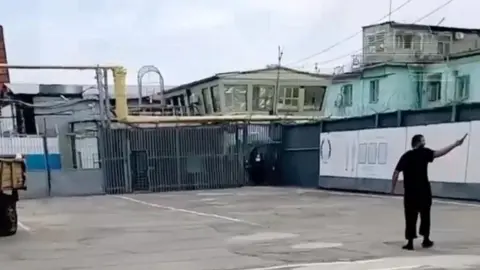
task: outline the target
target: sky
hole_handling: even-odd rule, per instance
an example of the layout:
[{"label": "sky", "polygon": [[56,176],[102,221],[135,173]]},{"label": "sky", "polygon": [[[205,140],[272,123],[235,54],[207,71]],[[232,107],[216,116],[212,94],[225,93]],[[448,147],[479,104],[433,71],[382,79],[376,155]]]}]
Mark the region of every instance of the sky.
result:
[{"label": "sky", "polygon": [[[360,31],[362,26],[377,23],[389,13],[389,0],[162,0],[18,0],[14,1],[0,0],[0,23],[4,28],[8,60],[10,64],[81,65],[114,64],[128,68],[128,84],[136,84],[136,72],[144,65],[155,65],[162,73],[166,85],[177,85],[206,77],[221,72],[261,68],[277,62],[277,48],[279,44],[283,49],[282,65],[313,72],[314,63],[319,63],[320,72],[331,72],[336,65],[348,64],[352,58],[348,56],[334,61],[330,60],[362,48]],[[480,2],[472,0],[454,0],[451,4],[420,22],[427,24],[436,24],[444,18],[443,26],[480,28],[478,13]],[[94,73],[85,71],[36,71],[12,70],[11,81],[17,83],[94,83]],[[391,16],[393,21],[412,23],[448,0],[414,0]],[[356,33],[355,37],[328,51],[305,61],[297,62],[326,48]],[[406,0],[392,0],[393,9],[403,4]],[[146,82],[158,80],[155,75],[147,75]]]}]

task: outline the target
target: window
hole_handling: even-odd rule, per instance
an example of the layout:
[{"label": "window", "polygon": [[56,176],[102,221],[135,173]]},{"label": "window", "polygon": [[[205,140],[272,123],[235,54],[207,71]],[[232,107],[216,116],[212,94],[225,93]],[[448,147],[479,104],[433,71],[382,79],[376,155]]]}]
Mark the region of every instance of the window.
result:
[{"label": "window", "polygon": [[413,35],[411,34],[407,34],[403,36],[403,48],[406,49],[412,49],[413,45],[412,47]]},{"label": "window", "polygon": [[369,48],[369,52],[372,53],[379,52],[383,52],[384,50],[385,33],[384,32],[380,32],[373,35],[370,35],[366,36],[367,40],[367,47]]},{"label": "window", "polygon": [[219,86],[218,85],[210,87],[210,94],[212,101],[213,112],[219,112],[221,111],[220,104],[220,99]]},{"label": "window", "polygon": [[322,86],[306,86],[308,87],[304,87],[304,110],[307,111],[312,110],[316,111],[320,111],[322,109],[322,105],[326,89],[326,87]]},{"label": "window", "polygon": [[284,87],[279,89],[278,103],[278,107],[279,109],[288,110],[298,110],[299,100],[299,87]]},{"label": "window", "polygon": [[247,95],[248,85],[225,85],[225,90],[224,94],[225,100],[225,105],[226,111],[235,112],[242,112],[247,110]]},{"label": "window", "polygon": [[403,36],[401,35],[396,35],[395,38],[395,47],[398,48],[403,48]]},{"label": "window", "polygon": [[428,78],[427,89],[428,101],[433,102],[441,100],[441,86],[442,74],[433,74],[435,75],[430,75]]},{"label": "window", "polygon": [[377,162],[377,144],[375,143],[369,143],[368,146],[368,155],[367,153],[368,160],[368,164],[376,164]]},{"label": "window", "polygon": [[365,143],[361,143],[360,145],[359,143],[358,161],[359,164],[366,164],[367,160],[367,145]]},{"label": "window", "polygon": [[375,40],[376,52],[384,52],[384,48],[385,34],[383,33],[378,33],[377,35],[376,33]]},{"label": "window", "polygon": [[413,49],[416,50],[422,50],[422,37],[418,35],[414,35],[412,41]]},{"label": "window", "polygon": [[378,164],[385,164],[387,163],[388,149],[388,144],[386,143],[379,143],[378,146],[378,155],[377,153]]},{"label": "window", "polygon": [[209,114],[212,113],[212,106],[211,97],[208,92],[208,88],[203,88],[202,91],[202,97],[203,101],[204,109],[205,114]]},{"label": "window", "polygon": [[369,99],[369,103],[377,103],[379,99],[379,81],[378,79],[376,80],[371,80],[370,83]]},{"label": "window", "polygon": [[439,41],[437,44],[437,50],[438,54],[443,55],[445,56],[450,54],[450,43],[446,42]]},{"label": "window", "polygon": [[374,35],[370,35],[366,37],[368,38],[367,39],[368,45],[375,45],[375,37]]},{"label": "window", "polygon": [[252,109],[255,111],[268,111],[272,109],[273,96],[275,91],[275,86],[271,85],[254,85],[253,88],[252,98],[253,104]]},{"label": "window", "polygon": [[352,84],[346,84],[348,85],[343,85],[341,89],[342,100],[342,104],[345,106],[352,106],[352,88],[353,88]]},{"label": "window", "polygon": [[456,90],[455,88],[456,98],[459,100],[467,99],[469,96],[470,76],[468,75],[464,75],[462,76],[458,76],[456,79]]},{"label": "window", "polygon": [[421,36],[412,34],[396,34],[395,37],[395,47],[399,49],[403,49],[412,50],[410,49],[420,50],[421,48]]}]

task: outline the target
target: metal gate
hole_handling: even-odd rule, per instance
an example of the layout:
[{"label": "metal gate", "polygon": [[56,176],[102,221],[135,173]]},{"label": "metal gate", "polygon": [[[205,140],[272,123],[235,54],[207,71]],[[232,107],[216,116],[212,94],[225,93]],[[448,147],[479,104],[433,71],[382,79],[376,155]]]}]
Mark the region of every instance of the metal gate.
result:
[{"label": "metal gate", "polygon": [[248,150],[254,144],[276,141],[281,133],[279,126],[265,125],[253,125],[232,124],[228,125],[184,126],[149,128],[136,128],[121,126],[100,129],[102,138],[100,145],[105,182],[105,191],[110,194],[142,191],[155,192],[177,190],[184,190],[226,188],[247,185],[248,181],[244,168],[244,164]]}]

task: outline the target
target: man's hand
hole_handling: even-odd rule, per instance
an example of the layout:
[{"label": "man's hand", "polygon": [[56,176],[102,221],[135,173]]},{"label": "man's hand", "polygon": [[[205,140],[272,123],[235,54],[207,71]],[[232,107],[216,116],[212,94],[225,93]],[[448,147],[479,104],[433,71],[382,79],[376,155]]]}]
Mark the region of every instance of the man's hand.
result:
[{"label": "man's hand", "polygon": [[462,145],[464,141],[468,135],[468,133],[466,133],[461,139],[457,140],[455,144],[457,145],[455,146],[459,146]]}]

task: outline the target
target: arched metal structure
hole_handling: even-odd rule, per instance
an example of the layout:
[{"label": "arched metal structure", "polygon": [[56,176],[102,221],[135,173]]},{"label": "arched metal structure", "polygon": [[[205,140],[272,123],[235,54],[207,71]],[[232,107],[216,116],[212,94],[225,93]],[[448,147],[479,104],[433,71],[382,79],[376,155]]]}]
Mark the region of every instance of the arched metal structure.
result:
[{"label": "arched metal structure", "polygon": [[156,67],[152,65],[145,65],[139,69],[137,73],[138,93],[139,94],[138,101],[138,107],[140,110],[142,103],[142,95],[143,85],[142,81],[144,76],[149,73],[154,73],[158,75],[159,77],[159,87],[161,98],[161,105],[165,107],[164,86],[164,80],[162,75],[159,69]]}]

